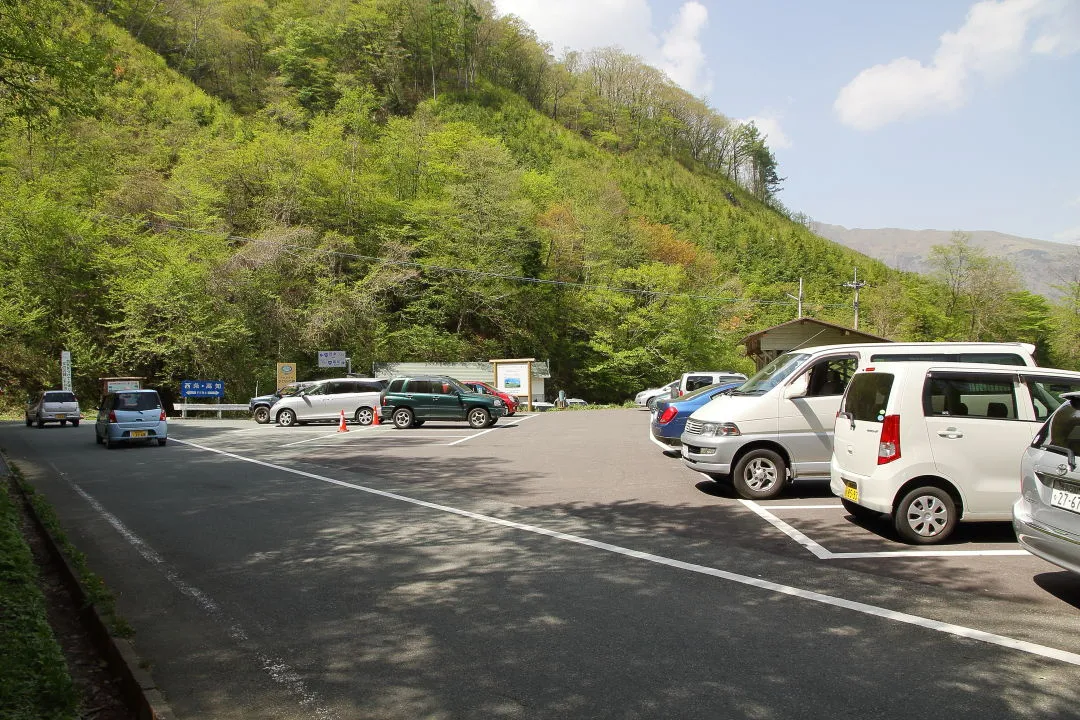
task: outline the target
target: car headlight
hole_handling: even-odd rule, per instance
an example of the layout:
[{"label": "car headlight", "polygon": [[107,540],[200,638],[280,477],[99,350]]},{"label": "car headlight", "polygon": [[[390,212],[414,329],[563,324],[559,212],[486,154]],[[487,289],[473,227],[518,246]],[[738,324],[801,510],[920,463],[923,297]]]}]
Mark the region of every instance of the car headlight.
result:
[{"label": "car headlight", "polygon": [[494,399],[493,403],[495,407],[499,407],[503,405],[503,401],[500,399]]},{"label": "car headlight", "polygon": [[715,436],[719,437],[732,436],[737,436],[741,435],[739,428],[733,423],[717,423],[707,422],[702,425],[701,435],[706,436]]}]

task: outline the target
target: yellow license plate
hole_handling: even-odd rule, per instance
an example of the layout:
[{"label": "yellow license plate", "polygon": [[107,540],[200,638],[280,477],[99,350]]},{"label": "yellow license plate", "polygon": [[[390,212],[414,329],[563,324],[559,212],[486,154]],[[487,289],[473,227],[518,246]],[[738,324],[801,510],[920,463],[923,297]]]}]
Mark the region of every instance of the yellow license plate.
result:
[{"label": "yellow license plate", "polygon": [[133,438],[141,438],[147,436],[147,431],[143,430],[133,430],[135,431],[130,431],[129,436]]},{"label": "yellow license plate", "polygon": [[67,416],[63,413],[58,413],[57,415],[56,413],[56,418],[61,419],[65,419],[66,417]]},{"label": "yellow license plate", "polygon": [[858,502],[859,498],[859,492],[857,486],[851,485],[846,485],[844,491],[843,496],[844,498],[853,502]]}]

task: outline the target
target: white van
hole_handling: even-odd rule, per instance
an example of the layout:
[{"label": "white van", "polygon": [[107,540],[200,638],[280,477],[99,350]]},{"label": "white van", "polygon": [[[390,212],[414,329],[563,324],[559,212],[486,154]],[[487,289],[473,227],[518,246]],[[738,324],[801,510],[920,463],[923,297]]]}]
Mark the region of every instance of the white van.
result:
[{"label": "white van", "polygon": [[831,488],[852,515],[864,519],[887,513],[898,533],[907,543],[928,544],[946,540],[959,521],[1008,521],[1021,490],[1020,467],[1024,451],[1047,418],[1063,401],[1062,394],[1080,390],[1080,373],[1047,368],[918,362],[874,364],[855,375],[845,395],[835,422],[835,447],[831,462]]},{"label": "white van", "polygon": [[878,343],[823,346],[793,350],[776,358],[737,389],[706,404],[691,415],[681,438],[684,465],[722,482],[730,479],[739,495],[750,500],[779,496],[788,482],[800,477],[829,478],[833,429],[842,394],[856,369],[872,363],[908,361],[967,362],[1033,366],[1034,345],[1019,343]]},{"label": "white van", "polygon": [[270,409],[270,415],[279,425],[288,426],[314,421],[337,421],[343,411],[345,417],[361,425],[370,425],[380,407],[380,396],[388,381],[374,378],[335,378],[314,383],[300,390],[296,394],[279,398]]}]

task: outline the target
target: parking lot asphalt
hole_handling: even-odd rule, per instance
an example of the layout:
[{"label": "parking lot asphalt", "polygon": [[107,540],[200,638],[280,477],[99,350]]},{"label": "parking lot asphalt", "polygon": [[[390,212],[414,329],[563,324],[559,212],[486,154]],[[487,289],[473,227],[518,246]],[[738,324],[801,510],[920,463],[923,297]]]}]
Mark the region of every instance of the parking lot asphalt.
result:
[{"label": "parking lot asphalt", "polygon": [[[905,718],[922,711],[976,717],[1074,712],[1080,655],[1080,579],[1019,550],[1007,524],[964,525],[955,542],[928,551],[902,545],[883,523],[856,523],[821,482],[800,482],[786,498],[752,504],[663,454],[647,438],[648,414],[630,409],[517,415],[483,432],[452,422],[401,431],[390,427],[260,426],[250,421],[172,421],[169,446],[106,450],[94,445],[91,428],[0,426],[0,445],[56,507],[69,533],[119,595],[120,609],[137,629],[136,642],[180,717],[614,717],[823,716],[840,712]],[[905,685],[920,686],[920,698],[905,706]]]}]

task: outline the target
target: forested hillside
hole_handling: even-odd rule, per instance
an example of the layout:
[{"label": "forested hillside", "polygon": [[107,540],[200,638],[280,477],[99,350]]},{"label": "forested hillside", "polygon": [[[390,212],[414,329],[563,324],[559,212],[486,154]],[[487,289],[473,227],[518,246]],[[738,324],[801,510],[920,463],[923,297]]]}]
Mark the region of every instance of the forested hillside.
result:
[{"label": "forested hillside", "polygon": [[60,349],[72,350],[78,391],[95,398],[97,376],[136,374],[167,390],[187,378],[225,378],[232,402],[273,384],[275,361],[296,361],[301,377],[312,376],[318,349],[347,350],[360,371],[376,361],[467,360],[523,356],[552,360],[553,387],[597,401],[618,400],[691,367],[751,367],[735,342],[750,331],[795,317],[793,295],[804,277],[807,314],[850,325],[852,270],[871,284],[861,295],[863,329],[899,339],[1003,339],[1039,342],[1043,360],[1076,366],[1078,292],[1058,306],[1006,284],[983,287],[974,276],[929,278],[897,272],[813,234],[778,203],[779,167],[756,128],[733,123],[638,60],[615,49],[557,57],[515,18],[498,18],[484,0],[152,1],[0,0],[0,359],[0,381],[11,404],[35,388],[58,385]]}]

